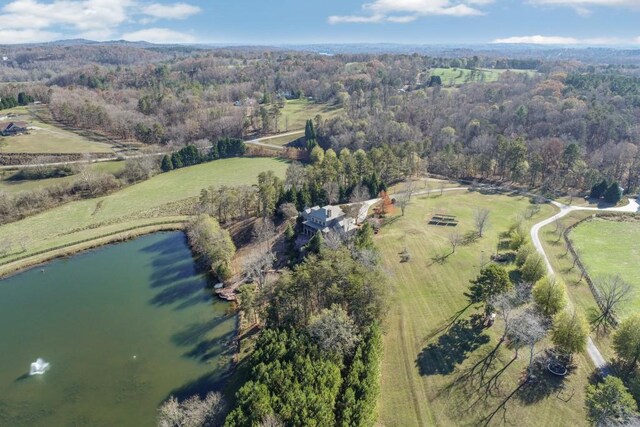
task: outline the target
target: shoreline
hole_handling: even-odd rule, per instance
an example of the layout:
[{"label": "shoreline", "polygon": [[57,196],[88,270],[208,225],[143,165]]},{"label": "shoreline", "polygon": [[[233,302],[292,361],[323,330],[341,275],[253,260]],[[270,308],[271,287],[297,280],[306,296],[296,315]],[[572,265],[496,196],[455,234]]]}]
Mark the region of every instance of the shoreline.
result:
[{"label": "shoreline", "polygon": [[45,264],[56,259],[72,256],[76,254],[108,245],[126,241],[145,235],[163,231],[184,231],[186,221],[175,221],[171,222],[142,225],[103,236],[99,236],[86,241],[82,241],[70,244],[62,248],[53,248],[44,252],[31,255],[24,258],[12,261],[0,266],[0,280],[20,273],[28,269]]}]

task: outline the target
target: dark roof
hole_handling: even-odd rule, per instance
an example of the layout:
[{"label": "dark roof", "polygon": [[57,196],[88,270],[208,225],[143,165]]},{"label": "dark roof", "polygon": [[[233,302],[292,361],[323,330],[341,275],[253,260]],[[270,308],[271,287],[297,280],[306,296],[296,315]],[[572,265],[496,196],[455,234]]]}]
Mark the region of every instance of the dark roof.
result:
[{"label": "dark roof", "polygon": [[0,122],[0,130],[5,130],[11,127],[25,128],[29,125],[25,122],[20,121],[16,121],[14,122]]}]

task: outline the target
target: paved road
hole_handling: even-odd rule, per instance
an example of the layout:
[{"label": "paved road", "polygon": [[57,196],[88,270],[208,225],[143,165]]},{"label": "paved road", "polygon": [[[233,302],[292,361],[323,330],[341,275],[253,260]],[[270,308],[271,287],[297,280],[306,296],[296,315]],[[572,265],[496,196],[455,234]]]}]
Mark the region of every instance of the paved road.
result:
[{"label": "paved road", "polygon": [[247,144],[253,145],[282,150],[286,148],[283,146],[270,144],[263,142],[269,140],[287,136],[292,136],[298,134],[302,136],[304,133],[304,131],[299,130],[293,131],[259,138],[247,141],[244,142]]},{"label": "paved road", "polygon": [[[622,212],[635,213],[640,212],[640,206],[637,199],[629,199],[629,204],[623,207],[613,208],[600,208],[590,207],[568,206],[554,201],[550,202],[561,210],[558,213],[551,217],[534,225],[531,230],[531,237],[533,244],[536,249],[544,258],[548,272],[553,275],[554,271],[540,239],[539,234],[540,230],[545,226],[575,211],[593,211],[616,212]],[[587,351],[592,361],[604,376],[608,375],[607,368],[607,363],[599,350],[591,338],[589,337],[587,345]]]}]

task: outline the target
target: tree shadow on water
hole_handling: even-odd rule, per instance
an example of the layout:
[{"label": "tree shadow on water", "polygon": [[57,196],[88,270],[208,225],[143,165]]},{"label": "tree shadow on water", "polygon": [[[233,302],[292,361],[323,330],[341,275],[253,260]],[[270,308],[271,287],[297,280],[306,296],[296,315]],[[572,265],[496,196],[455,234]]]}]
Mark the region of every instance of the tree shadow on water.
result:
[{"label": "tree shadow on water", "polygon": [[[164,306],[187,301],[193,298],[200,300],[203,295],[206,296],[205,290],[201,277],[195,277],[188,280],[183,280],[174,284],[167,286],[150,300],[150,304],[158,306]],[[203,300],[208,301],[209,297]]]},{"label": "tree shadow on water", "polygon": [[180,233],[181,241],[179,242],[183,244],[177,244],[177,237],[175,232],[164,233],[166,234],[161,240],[147,246],[141,249],[142,251],[147,253],[151,253],[157,256],[169,256],[174,255],[179,252],[184,250],[186,243],[186,238],[184,233]]},{"label": "tree shadow on water", "polygon": [[452,373],[457,365],[463,362],[469,354],[484,344],[489,343],[489,336],[483,333],[484,328],[481,322],[476,315],[469,319],[459,320],[450,327],[444,334],[440,335],[436,343],[430,344],[421,351],[417,358],[416,362],[421,376],[438,375],[444,375]]},{"label": "tree shadow on water", "polygon": [[228,369],[221,369],[219,370],[215,370],[204,375],[177,388],[171,391],[162,401],[166,400],[171,396],[175,396],[180,402],[194,395],[204,398],[206,394],[212,391],[221,391],[226,383],[230,373]]}]

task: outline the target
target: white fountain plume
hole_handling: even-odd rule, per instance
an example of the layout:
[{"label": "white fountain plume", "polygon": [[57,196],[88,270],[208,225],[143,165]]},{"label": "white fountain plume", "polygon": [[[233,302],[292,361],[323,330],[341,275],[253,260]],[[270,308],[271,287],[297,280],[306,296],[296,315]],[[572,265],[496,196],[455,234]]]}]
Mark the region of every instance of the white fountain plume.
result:
[{"label": "white fountain plume", "polygon": [[41,375],[45,373],[50,367],[50,363],[47,362],[40,358],[38,358],[35,362],[31,363],[29,375],[31,376],[36,375]]}]

